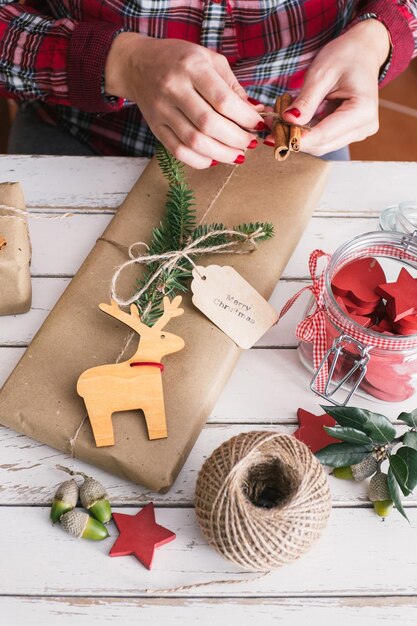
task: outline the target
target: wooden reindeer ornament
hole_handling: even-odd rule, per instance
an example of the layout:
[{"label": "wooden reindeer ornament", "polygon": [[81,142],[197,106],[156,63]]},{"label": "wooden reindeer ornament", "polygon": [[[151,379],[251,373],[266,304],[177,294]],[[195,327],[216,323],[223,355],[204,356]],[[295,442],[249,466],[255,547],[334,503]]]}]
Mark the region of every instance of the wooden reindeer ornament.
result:
[{"label": "wooden reindeer ornament", "polygon": [[121,321],[140,335],[138,348],[132,358],[120,363],[98,366],[87,370],[78,378],[77,391],[84,399],[97,447],[114,445],[114,434],[112,422],[113,412],[142,409],[145,416],[149,439],[158,439],[167,437],[167,431],[162,381],[162,372],[164,367],[160,361],[163,356],[181,350],[185,344],[182,337],[162,331],[171,318],[181,315],[184,311],[179,307],[182,297],[177,295],[171,302],[167,296],[163,299],[164,312],[151,328],[142,322],[136,305],[132,304],[130,308],[130,314],[122,311],[113,299],[110,304],[100,304],[98,308]]}]

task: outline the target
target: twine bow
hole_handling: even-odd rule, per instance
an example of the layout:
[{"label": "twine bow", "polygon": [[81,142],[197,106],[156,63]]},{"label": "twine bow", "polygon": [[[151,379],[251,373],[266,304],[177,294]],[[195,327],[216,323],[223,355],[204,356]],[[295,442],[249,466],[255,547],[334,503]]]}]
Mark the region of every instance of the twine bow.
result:
[{"label": "twine bow", "polygon": [[[190,257],[195,256],[209,254],[248,254],[256,249],[256,241],[266,235],[260,226],[259,228],[249,235],[233,229],[215,230],[210,231],[202,235],[179,250],[168,251],[164,253],[151,255],[147,254],[136,256],[133,250],[138,246],[148,246],[142,242],[135,242],[128,248],[129,260],[126,261],[117,268],[113,276],[111,286],[111,296],[119,306],[127,306],[138,300],[143,293],[151,286],[164,271],[172,271],[181,258],[186,258],[195,268],[195,264]],[[151,264],[159,261],[163,261],[142,287],[138,290],[128,299],[124,299],[117,294],[117,284],[123,271],[129,267],[136,264]],[[218,235],[237,236],[242,240],[228,242],[210,246],[202,245],[206,240]],[[246,242],[251,243],[253,247],[248,250],[239,250],[233,249],[242,244],[242,242]]]},{"label": "twine bow", "polygon": [[[332,256],[321,250],[315,250],[310,254],[309,261],[309,270],[312,281],[312,284],[306,286],[300,290],[289,299],[280,312],[279,319],[285,315],[293,305],[303,292],[309,290],[314,297],[316,306],[314,311],[298,324],[295,332],[297,337],[303,341],[313,343],[313,362],[315,371],[317,371],[324,358],[327,349],[326,334],[326,313],[323,300],[324,290],[324,269],[318,277],[317,274],[317,267],[319,259],[324,257],[328,262]],[[328,367],[326,362],[320,371],[316,381],[316,386],[319,391],[323,393],[328,375]]]}]

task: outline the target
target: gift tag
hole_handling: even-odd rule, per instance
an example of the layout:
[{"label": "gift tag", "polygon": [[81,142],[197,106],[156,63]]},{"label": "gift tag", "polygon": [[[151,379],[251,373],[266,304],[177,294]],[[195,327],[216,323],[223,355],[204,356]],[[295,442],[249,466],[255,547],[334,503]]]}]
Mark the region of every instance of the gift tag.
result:
[{"label": "gift tag", "polygon": [[194,267],[191,288],[193,294],[192,303],[240,347],[246,349],[251,348],[278,319],[278,314],[270,304],[235,270],[229,266],[211,265],[207,267]]}]

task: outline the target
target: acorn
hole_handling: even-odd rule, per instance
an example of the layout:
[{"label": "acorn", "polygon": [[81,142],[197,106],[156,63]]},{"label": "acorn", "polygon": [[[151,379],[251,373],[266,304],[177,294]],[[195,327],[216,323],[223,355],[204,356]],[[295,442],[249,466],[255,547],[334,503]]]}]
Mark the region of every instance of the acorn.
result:
[{"label": "acorn", "polygon": [[341,467],[339,467],[332,469],[334,470],[330,473],[335,477],[341,479],[352,480],[353,478],[352,470],[351,466],[345,466]]},{"label": "acorn", "polygon": [[379,516],[384,517],[390,514],[393,506],[393,502],[391,498],[388,487],[387,475],[382,472],[377,472],[371,479],[369,486],[368,496],[370,501],[374,503],[374,509]]},{"label": "acorn", "polygon": [[378,462],[373,454],[369,454],[360,463],[351,465],[352,475],[355,481],[361,481],[373,475],[377,470],[378,466]]},{"label": "acorn", "polygon": [[77,510],[71,510],[61,516],[60,521],[63,528],[66,532],[75,537],[97,541],[103,540],[109,536],[107,528],[99,521],[93,518],[85,512]]},{"label": "acorn", "polygon": [[76,506],[78,499],[78,486],[75,480],[71,479],[62,483],[58,488],[55,494],[52,505],[50,515],[52,522],[55,523],[59,520],[62,515],[71,510]]},{"label": "acorn", "polygon": [[103,486],[96,480],[83,474],[84,478],[84,481],[80,488],[80,498],[83,505],[93,517],[102,523],[106,524],[111,520],[112,514],[111,508],[107,493]]}]

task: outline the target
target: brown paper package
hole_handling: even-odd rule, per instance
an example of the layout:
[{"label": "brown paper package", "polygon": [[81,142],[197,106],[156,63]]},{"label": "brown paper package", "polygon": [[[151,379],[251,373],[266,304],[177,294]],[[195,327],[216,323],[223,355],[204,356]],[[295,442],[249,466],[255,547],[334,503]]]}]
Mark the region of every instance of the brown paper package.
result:
[{"label": "brown paper package", "polygon": [[[125,346],[130,329],[98,310],[99,302],[110,302],[109,285],[116,266],[126,260],[125,249],[99,239],[96,245],[34,339],[0,394],[0,423],[101,468],[156,491],[165,492],[171,487],[233,370],[242,351],[192,305],[189,292],[183,299],[185,314],[171,321],[168,330],[184,337],[186,346],[182,351],[166,357],[163,377],[168,429],[168,439],[149,441],[143,416],[139,411],[113,414],[115,441],[114,447],[96,448],[83,402],[75,391],[78,375],[91,366],[115,362]],[[195,193],[198,217],[203,223],[220,222],[230,226],[246,221],[272,221],[275,226],[275,238],[260,244],[257,251],[249,255],[227,255],[204,257],[202,264],[218,263],[233,265],[264,297],[269,298],[307,223],[323,189],[329,165],[308,155],[294,154],[285,163],[277,164],[270,149],[262,146],[248,155],[246,163],[240,167],[223,165],[203,171],[186,170],[188,181]],[[156,161],[152,160],[102,236],[125,247],[135,241],[149,241],[152,229],[162,218],[167,187]],[[123,277],[120,291],[126,296],[132,293],[138,273],[134,270]],[[125,352],[124,358],[130,357],[137,342],[132,340],[131,350]],[[271,370],[271,376],[280,374]]]},{"label": "brown paper package", "polygon": [[[30,309],[31,303],[31,283],[30,268],[31,250],[26,217],[0,206],[0,239],[7,243],[0,250],[0,315],[8,315],[24,313]],[[0,183],[0,205],[25,210],[25,203],[22,189],[19,183]]]}]

